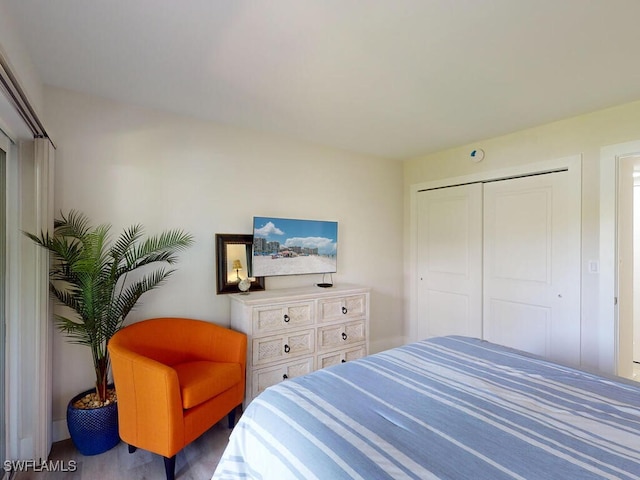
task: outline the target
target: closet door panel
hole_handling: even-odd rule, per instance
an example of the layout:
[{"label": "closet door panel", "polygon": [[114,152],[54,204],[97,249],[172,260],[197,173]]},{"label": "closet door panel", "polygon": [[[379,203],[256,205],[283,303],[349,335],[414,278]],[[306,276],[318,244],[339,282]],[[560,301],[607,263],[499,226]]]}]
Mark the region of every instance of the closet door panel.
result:
[{"label": "closet door panel", "polygon": [[493,182],[484,185],[484,220],[483,337],[488,340],[561,361],[577,364],[580,359],[580,305],[579,296],[580,274],[579,255],[574,255],[580,248],[579,228],[575,228],[575,219],[570,217],[566,183],[568,178],[567,171]]},{"label": "closet door panel", "polygon": [[418,333],[419,338],[454,334],[480,337],[482,333],[481,321],[482,309],[482,184],[460,186],[426,191],[418,193],[418,316],[419,320]]},{"label": "closet door panel", "polygon": [[470,335],[474,328],[474,321],[476,316],[471,314],[469,310],[469,301],[474,295],[437,291],[433,289],[427,292],[428,297],[425,302],[426,310],[426,319],[433,319],[428,325],[427,336],[462,335]]},{"label": "closet door panel", "polygon": [[485,323],[484,336],[489,341],[543,356],[548,355],[551,351],[551,337],[552,333],[551,318],[551,309],[547,307],[526,304],[501,300],[493,298],[487,307],[489,320]]}]

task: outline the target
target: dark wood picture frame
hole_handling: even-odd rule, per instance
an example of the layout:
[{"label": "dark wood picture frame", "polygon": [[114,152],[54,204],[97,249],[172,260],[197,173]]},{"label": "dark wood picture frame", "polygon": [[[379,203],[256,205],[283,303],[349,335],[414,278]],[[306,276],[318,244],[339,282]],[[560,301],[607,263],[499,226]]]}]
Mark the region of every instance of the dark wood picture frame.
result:
[{"label": "dark wood picture frame", "polygon": [[[253,235],[247,234],[215,234],[216,252],[216,294],[239,293],[238,281],[229,281],[228,277],[229,267],[229,262],[233,263],[234,259],[229,259],[228,253],[230,245],[245,245],[244,251],[245,255],[243,265],[251,278],[251,266],[253,239]],[[265,286],[264,277],[255,277],[251,284],[250,291],[254,291],[265,290]]]}]

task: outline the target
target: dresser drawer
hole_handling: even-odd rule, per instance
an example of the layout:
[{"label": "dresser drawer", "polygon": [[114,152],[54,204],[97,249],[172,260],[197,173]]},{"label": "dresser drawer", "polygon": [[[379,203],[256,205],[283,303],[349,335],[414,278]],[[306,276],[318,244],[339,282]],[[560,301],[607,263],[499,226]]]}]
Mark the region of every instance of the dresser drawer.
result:
[{"label": "dresser drawer", "polygon": [[282,334],[265,337],[253,338],[252,344],[253,352],[253,365],[263,365],[305,355],[313,354],[315,350],[314,328],[292,332],[286,332]]},{"label": "dresser drawer", "polygon": [[301,302],[282,305],[274,305],[255,307],[252,314],[253,320],[253,331],[255,335],[277,331],[286,328],[293,328],[310,325],[314,324],[314,302]]},{"label": "dresser drawer", "polygon": [[317,368],[323,368],[353,360],[365,357],[367,353],[365,344],[364,344],[351,348],[324,354],[318,356]]},{"label": "dresser drawer", "polygon": [[366,315],[367,305],[367,296],[363,294],[347,296],[324,298],[318,300],[318,322],[327,322],[339,320],[347,320],[362,317]]},{"label": "dresser drawer", "polygon": [[317,334],[318,350],[323,351],[331,350],[348,345],[366,341],[366,328],[365,319],[347,323],[323,326],[318,328]]},{"label": "dresser drawer", "polygon": [[281,381],[310,373],[315,370],[313,357],[304,357],[274,366],[257,369],[253,372],[251,398],[256,396],[270,386],[278,383]]}]

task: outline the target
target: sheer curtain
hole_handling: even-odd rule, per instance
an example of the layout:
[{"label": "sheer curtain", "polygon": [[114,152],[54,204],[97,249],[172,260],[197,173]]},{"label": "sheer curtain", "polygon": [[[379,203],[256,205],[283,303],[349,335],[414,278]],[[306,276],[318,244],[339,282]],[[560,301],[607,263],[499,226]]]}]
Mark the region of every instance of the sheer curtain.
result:
[{"label": "sheer curtain", "polygon": [[51,350],[52,326],[48,282],[49,259],[47,251],[37,247],[23,235],[20,231],[53,231],[53,148],[47,138],[20,142],[8,158],[7,167],[7,196],[6,221],[7,237],[6,314],[6,376],[5,380],[7,408],[6,424],[7,432],[7,457],[12,460],[47,459],[51,446],[51,369],[52,357]]},{"label": "sheer curtain", "polygon": [[6,445],[1,454],[10,460],[44,460],[49,456],[52,440],[51,398],[52,332],[51,310],[48,289],[49,256],[45,250],[38,248],[23,235],[21,231],[41,232],[53,229],[53,180],[55,148],[6,58],[0,48],[0,107],[0,131],[5,130],[13,138],[6,150],[3,192],[6,203],[3,210],[4,244],[4,326],[5,330],[4,355],[4,381],[0,388],[0,394],[5,405],[2,426],[6,431]]}]

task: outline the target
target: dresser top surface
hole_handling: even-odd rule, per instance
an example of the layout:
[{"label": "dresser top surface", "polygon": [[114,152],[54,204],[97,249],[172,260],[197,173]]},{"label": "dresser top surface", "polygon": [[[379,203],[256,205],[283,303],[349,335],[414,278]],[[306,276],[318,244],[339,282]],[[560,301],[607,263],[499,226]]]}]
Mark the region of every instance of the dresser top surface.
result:
[{"label": "dresser top surface", "polygon": [[280,300],[289,300],[295,297],[297,299],[313,299],[325,297],[330,297],[342,295],[369,293],[371,288],[360,285],[352,284],[339,284],[332,287],[325,288],[314,286],[278,289],[259,291],[253,291],[248,294],[233,294],[229,296],[232,301],[238,302],[246,305],[259,304],[267,302],[276,302]]}]

